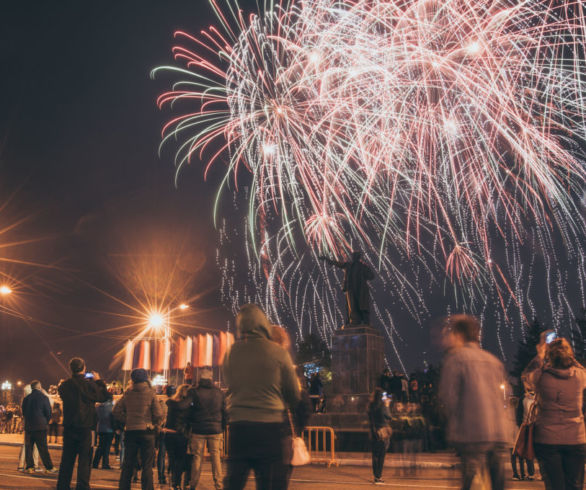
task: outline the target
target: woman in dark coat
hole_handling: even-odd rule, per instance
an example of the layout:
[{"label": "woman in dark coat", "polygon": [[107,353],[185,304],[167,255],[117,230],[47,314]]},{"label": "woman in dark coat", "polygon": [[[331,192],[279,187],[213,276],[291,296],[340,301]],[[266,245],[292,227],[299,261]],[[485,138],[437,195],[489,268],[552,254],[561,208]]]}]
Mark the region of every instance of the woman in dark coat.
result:
[{"label": "woman in dark coat", "polygon": [[523,381],[537,392],[538,408],[534,437],[536,454],[547,490],[583,490],[586,447],[586,433],[582,411],[583,403],[583,393],[586,388],[586,370],[575,360],[572,348],[566,339],[559,338],[546,345],[542,334],[542,339],[537,348],[537,355],[530,363],[523,374]]},{"label": "woman in dark coat", "polygon": [[166,450],[169,457],[172,479],[171,481],[173,490],[181,488],[181,480],[183,473],[189,468],[187,453],[188,440],[185,434],[185,430],[188,426],[188,422],[189,404],[184,408],[188,393],[191,386],[187,384],[179,386],[174,396],[166,401],[168,409],[166,422],[164,427]]},{"label": "woman in dark coat", "polygon": [[389,400],[382,397],[383,392],[381,388],[376,387],[372,395],[372,400],[368,407],[368,413],[372,444],[372,464],[375,484],[383,483],[382,477],[382,473],[385,458],[390,442],[391,431],[389,425],[391,417],[389,409]]}]

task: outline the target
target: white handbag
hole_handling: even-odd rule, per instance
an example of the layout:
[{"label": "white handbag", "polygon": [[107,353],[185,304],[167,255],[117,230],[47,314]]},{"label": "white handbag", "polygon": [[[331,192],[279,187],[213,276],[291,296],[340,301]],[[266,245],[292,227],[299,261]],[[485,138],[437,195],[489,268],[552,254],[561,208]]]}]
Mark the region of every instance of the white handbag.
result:
[{"label": "white handbag", "polygon": [[311,462],[311,457],[306,447],[304,440],[300,437],[296,437],[294,427],[291,416],[290,412],[288,412],[291,429],[292,437],[292,456],[290,464],[293,466],[300,466],[308,464]]}]

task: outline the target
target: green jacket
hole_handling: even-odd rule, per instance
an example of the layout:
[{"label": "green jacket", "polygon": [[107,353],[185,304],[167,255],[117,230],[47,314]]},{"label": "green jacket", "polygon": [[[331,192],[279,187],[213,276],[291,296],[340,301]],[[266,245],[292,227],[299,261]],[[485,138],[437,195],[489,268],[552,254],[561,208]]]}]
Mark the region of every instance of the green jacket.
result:
[{"label": "green jacket", "polygon": [[269,326],[256,323],[241,326],[243,338],[234,343],[224,360],[223,368],[224,378],[228,386],[227,410],[230,423],[243,421],[271,423],[284,421],[285,408],[295,407],[300,398],[299,385],[291,358],[288,352],[270,339]]}]

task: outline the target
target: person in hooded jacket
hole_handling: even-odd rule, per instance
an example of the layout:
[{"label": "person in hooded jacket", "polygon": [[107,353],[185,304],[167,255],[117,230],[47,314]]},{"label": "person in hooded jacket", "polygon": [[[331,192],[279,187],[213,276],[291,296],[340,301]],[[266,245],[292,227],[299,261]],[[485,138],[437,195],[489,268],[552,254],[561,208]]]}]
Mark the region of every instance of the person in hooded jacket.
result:
[{"label": "person in hooded jacket", "polygon": [[582,409],[584,401],[584,391],[586,387],[586,371],[576,360],[572,349],[567,339],[559,338],[546,345],[544,333],[537,347],[537,356],[531,361],[521,376],[526,384],[535,389],[538,402],[538,409],[534,433],[535,451],[547,490],[582,490],[584,483],[584,468],[586,453],[586,433]]},{"label": "person in hooded jacket", "polygon": [[155,453],[155,429],[163,420],[164,412],[154,390],[150,384],[146,370],[142,369],[136,369],[131,372],[132,387],[125,392],[123,396],[116,404],[113,411],[114,418],[125,426],[124,439],[125,454],[120,477],[119,486],[120,490],[130,490],[133,473],[136,466],[139,450],[142,465],[141,484],[143,490],[153,490],[153,465]]},{"label": "person in hooded jacket", "polygon": [[230,490],[242,489],[246,484],[250,470],[254,471],[258,488],[279,490],[286,487],[286,465],[284,461],[283,442],[290,431],[289,424],[285,419],[286,409],[294,409],[300,398],[299,385],[290,355],[281,347],[271,340],[271,325],[261,308],[253,304],[242,305],[236,319],[238,339],[226,354],[223,365],[224,379],[228,387],[227,409],[230,431],[227,474],[224,486]]},{"label": "person in hooded jacket", "polygon": [[108,399],[96,407],[97,418],[98,418],[97,424],[98,446],[93,459],[93,468],[98,468],[100,461],[102,461],[102,469],[111,469],[109,462],[110,449],[112,445],[112,441],[114,436],[113,409],[113,395],[108,392]]}]

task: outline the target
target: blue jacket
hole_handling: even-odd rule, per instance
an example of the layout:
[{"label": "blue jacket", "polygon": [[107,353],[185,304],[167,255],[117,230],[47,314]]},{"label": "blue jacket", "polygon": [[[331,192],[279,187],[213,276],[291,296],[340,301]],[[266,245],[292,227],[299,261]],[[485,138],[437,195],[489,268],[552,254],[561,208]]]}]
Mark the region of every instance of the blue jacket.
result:
[{"label": "blue jacket", "polygon": [[49,398],[39,390],[33,388],[32,393],[25,397],[22,403],[22,410],[25,421],[25,431],[36,431],[47,430],[51,415],[51,408]]},{"label": "blue jacket", "polygon": [[111,399],[98,405],[96,409],[97,415],[97,433],[113,433],[113,417],[112,413],[113,409],[113,403]]}]

